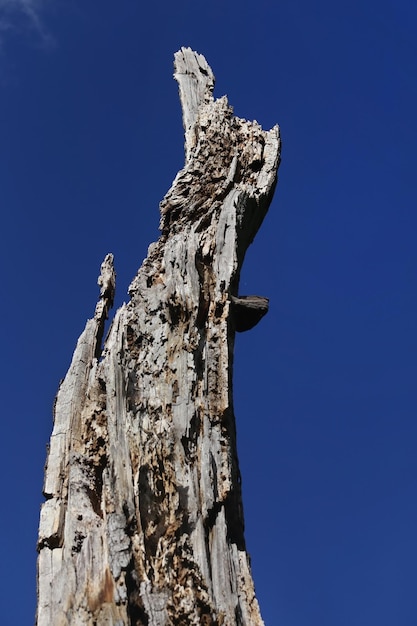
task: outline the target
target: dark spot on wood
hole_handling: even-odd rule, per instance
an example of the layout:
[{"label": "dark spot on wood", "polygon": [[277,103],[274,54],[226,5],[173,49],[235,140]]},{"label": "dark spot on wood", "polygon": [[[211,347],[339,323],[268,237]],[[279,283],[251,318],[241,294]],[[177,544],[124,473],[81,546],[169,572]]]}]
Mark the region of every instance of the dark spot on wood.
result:
[{"label": "dark spot on wood", "polygon": [[73,544],[71,549],[71,553],[74,554],[79,553],[81,550],[83,543],[85,539],[85,535],[82,533],[78,531],[76,531],[74,537]]}]

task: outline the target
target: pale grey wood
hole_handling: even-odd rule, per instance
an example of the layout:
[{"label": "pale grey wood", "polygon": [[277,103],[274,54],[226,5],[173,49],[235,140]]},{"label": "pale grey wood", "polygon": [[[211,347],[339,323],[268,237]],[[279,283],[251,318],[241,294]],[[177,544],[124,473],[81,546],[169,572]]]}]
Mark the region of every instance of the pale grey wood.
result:
[{"label": "pale grey wood", "polygon": [[116,312],[102,350],[101,345],[105,318],[113,301],[115,280],[112,255],[108,255],[102,265],[99,281],[101,291],[94,318],[88,321],[56,399],[54,425],[47,462],[39,534],[37,626],[131,625],[166,626],[170,625],[255,626],[263,624],[255,594],[245,542],[232,394],[233,333],[254,325],[267,310],[267,298],[238,296],[239,271],[247,248],[261,224],[273,194],[279,162],[280,143],[278,126],[264,132],[259,124],[234,117],[226,97],[213,99],[214,76],[203,56],[183,47],[175,56],[175,76],[179,84],[185,132],[186,163],[161,203],[161,238],[149,248],[148,255],[129,288],[130,301]]}]

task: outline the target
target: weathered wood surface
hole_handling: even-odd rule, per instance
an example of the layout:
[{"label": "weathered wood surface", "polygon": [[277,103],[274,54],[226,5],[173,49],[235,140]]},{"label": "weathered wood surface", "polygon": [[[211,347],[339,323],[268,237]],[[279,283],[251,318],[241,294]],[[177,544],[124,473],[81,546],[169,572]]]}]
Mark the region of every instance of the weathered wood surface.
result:
[{"label": "weathered wood surface", "polygon": [[267,300],[259,297],[238,298],[239,273],[246,250],[264,218],[275,188],[280,150],[279,127],[264,132],[258,124],[234,117],[226,97],[213,99],[214,76],[204,57],[184,47],[175,56],[175,77],[179,84],[185,131],[186,162],[161,204],[161,238],[150,247],[147,257],[130,286],[130,301],[116,312],[102,350],[103,325],[113,301],[115,279],[112,254],[103,261],[100,280],[101,292],[93,320],[89,320],[78,342],[70,368],[58,391],[54,412],[54,425],[46,467],[39,535],[37,626],[97,625],[254,626],[262,624],[245,545],[232,393],[232,371],[234,332],[252,327],[267,310]]}]

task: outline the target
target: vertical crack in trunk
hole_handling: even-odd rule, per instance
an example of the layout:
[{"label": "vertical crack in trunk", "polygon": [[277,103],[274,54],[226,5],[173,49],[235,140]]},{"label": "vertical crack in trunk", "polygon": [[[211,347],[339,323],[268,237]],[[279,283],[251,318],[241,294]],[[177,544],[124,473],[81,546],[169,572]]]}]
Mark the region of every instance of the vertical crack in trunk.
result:
[{"label": "vertical crack in trunk", "polygon": [[88,321],[56,399],[54,426],[47,460],[39,534],[37,626],[55,625],[254,626],[263,624],[256,599],[245,542],[232,393],[234,331],[248,330],[267,312],[267,298],[237,295],[239,275],[246,250],[263,220],[274,191],[280,155],[279,127],[264,132],[259,124],[234,117],[226,97],[213,99],[214,76],[204,57],[185,47],[175,54],[175,77],[179,85],[185,133],[185,164],[161,203],[161,232],[129,288],[130,301],[117,311],[102,350],[103,325],[113,302],[115,284],[112,255],[108,255],[102,265],[99,281],[101,291],[94,318]]}]

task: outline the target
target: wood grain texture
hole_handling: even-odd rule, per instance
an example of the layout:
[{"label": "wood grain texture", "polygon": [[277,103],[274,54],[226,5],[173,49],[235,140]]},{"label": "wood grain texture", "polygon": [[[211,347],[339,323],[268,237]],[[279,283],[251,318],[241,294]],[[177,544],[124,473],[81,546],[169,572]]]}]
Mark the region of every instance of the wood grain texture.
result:
[{"label": "wood grain texture", "polygon": [[103,261],[99,281],[101,292],[93,320],[89,320],[77,344],[70,368],[58,392],[44,484],[45,501],[40,512],[37,626],[131,625],[164,626],[172,625],[255,626],[263,624],[255,594],[245,542],[232,393],[234,331],[253,326],[267,310],[267,298],[238,297],[239,274],[246,250],[263,220],[274,191],[280,155],[279,129],[263,131],[257,122],[248,122],[234,116],[226,98],[213,99],[214,75],[203,56],[183,47],[175,56],[175,77],[179,84],[185,132],[185,164],[161,203],[161,234],[130,285],[130,302],[117,310],[102,348],[103,324],[113,300],[115,279],[112,254]]}]

